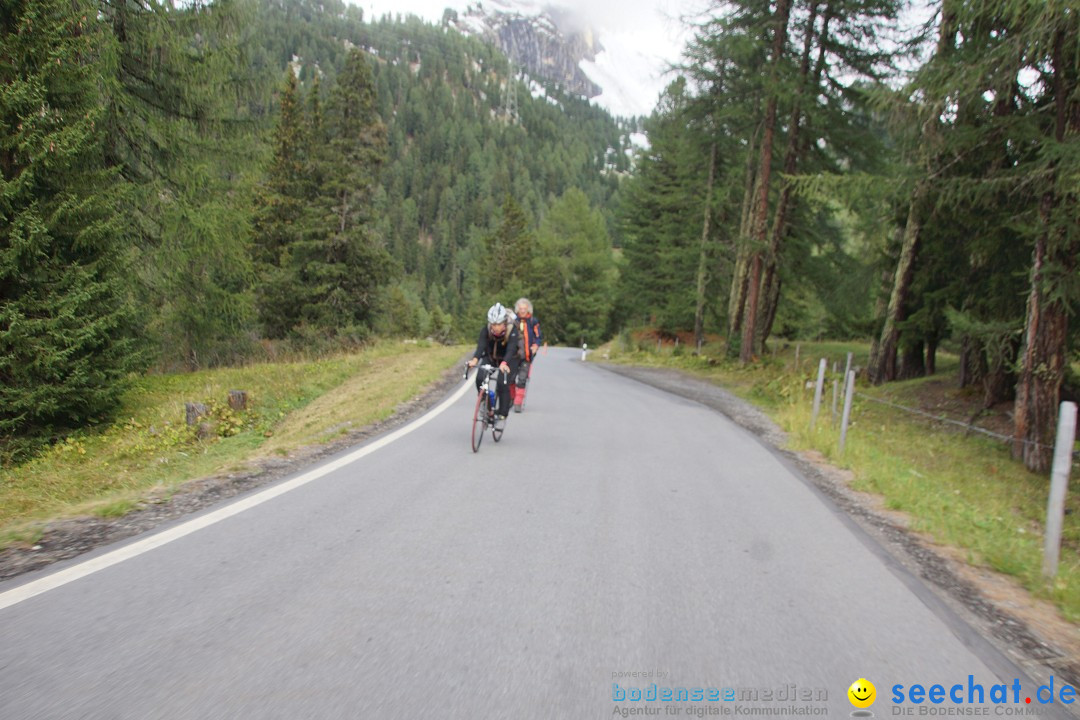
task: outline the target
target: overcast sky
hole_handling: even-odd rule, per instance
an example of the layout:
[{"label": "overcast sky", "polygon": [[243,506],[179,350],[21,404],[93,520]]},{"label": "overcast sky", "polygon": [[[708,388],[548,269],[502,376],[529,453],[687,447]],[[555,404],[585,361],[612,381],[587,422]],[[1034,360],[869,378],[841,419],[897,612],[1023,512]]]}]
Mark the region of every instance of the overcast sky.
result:
[{"label": "overcast sky", "polygon": [[[555,0],[548,2],[532,0],[522,0],[521,4],[571,7],[591,21],[594,26],[611,31],[625,32],[632,31],[654,39],[655,46],[669,50],[682,48],[677,38],[681,29],[678,18],[681,13],[697,11],[707,4],[707,0]],[[368,17],[376,17],[388,13],[412,13],[432,21],[439,21],[446,7],[462,10],[470,4],[469,0],[348,0],[364,8]],[[485,5],[497,8],[498,3],[489,1]]]},{"label": "overcast sky", "polygon": [[[505,3],[517,7],[526,6],[525,12],[536,13],[529,9],[552,5],[571,8],[588,22],[598,34],[601,45],[608,49],[594,63],[584,66],[591,78],[605,88],[605,93],[595,101],[615,114],[626,116],[648,114],[655,105],[658,95],[672,78],[664,73],[668,67],[680,61],[682,51],[691,36],[687,19],[701,18],[711,0],[485,0],[485,9],[497,8]],[[440,22],[445,8],[450,7],[460,11],[477,0],[462,0],[346,0],[363,7],[367,19],[389,14],[414,14],[432,22]],[[902,24],[910,27],[927,19],[932,0],[910,0],[913,7],[905,15]]]}]

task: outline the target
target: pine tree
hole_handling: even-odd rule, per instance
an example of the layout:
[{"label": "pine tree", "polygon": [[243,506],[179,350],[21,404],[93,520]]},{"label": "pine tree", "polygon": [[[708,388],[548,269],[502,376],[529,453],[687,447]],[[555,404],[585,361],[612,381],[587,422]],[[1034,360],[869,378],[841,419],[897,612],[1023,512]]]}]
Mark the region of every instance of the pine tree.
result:
[{"label": "pine tree", "polygon": [[[925,174],[917,180],[908,201],[906,219],[903,224],[902,242],[880,338],[875,338],[871,350],[868,372],[871,382],[877,384],[894,380],[898,378],[897,355],[900,339],[900,324],[904,319],[908,298],[920,247],[924,225],[931,210],[932,198],[932,178],[940,172],[941,161],[938,156],[939,117],[944,100],[934,99],[922,111],[922,131],[917,152]],[[929,65],[922,70],[931,76],[937,69],[935,65],[947,67],[950,63],[957,29],[954,0],[943,0],[942,13],[936,52]]]},{"label": "pine tree", "polygon": [[[942,297],[956,299],[962,311],[949,314],[963,343],[965,382],[972,366],[983,381],[987,403],[1006,398],[1013,357],[1018,367],[1014,415],[1015,453],[1032,471],[1048,469],[1058,400],[1068,354],[1068,318],[1080,299],[1076,282],[1080,237],[1076,222],[1078,157],[1080,65],[1076,61],[1080,40],[1075,11],[1060,2],[943,0],[937,50],[904,93],[916,99],[924,130],[917,156],[922,166],[914,182],[888,310],[871,362],[871,375],[880,382],[899,376],[904,366],[919,368],[924,362],[922,345],[932,342]],[[1017,241],[1026,241],[1031,253],[1026,318],[1020,324],[1014,303]],[[947,278],[927,278],[939,258],[949,256],[949,244],[962,244],[973,283],[959,273]],[[898,367],[895,360],[897,347],[905,352]],[[1025,74],[1039,78],[1036,82],[1024,81]]]},{"label": "pine tree", "polygon": [[541,224],[538,235],[536,256],[532,264],[532,283],[529,291],[546,336],[554,341],[576,344],[583,342],[595,344],[608,335],[617,271],[604,219],[598,211],[590,207],[588,199],[580,189],[572,188],[562,195],[552,206]]},{"label": "pine tree", "polygon": [[[734,191],[743,196],[740,206],[723,204],[721,214],[728,217],[716,230],[737,240],[727,310],[729,352],[740,355],[744,362],[760,354],[780,312],[782,279],[797,291],[806,283],[794,270],[793,259],[805,256],[812,245],[833,242],[827,235],[836,233],[815,208],[800,208],[794,188],[796,176],[863,168],[874,159],[872,136],[864,126],[866,98],[858,80],[877,81],[888,69],[889,54],[875,49],[876,39],[898,12],[896,0],[793,0],[789,2],[741,0],[725,4],[723,13],[701,25],[688,51],[687,71],[702,91],[692,100],[700,116],[711,118],[722,171],[717,178],[717,188],[726,199]],[[812,294],[828,293],[828,287],[808,288]]]},{"label": "pine tree", "polygon": [[[387,129],[376,113],[373,77],[367,60],[361,50],[353,50],[336,82],[328,108],[325,131],[313,125],[311,155],[318,190],[304,228],[305,237],[293,243],[288,252],[302,293],[298,297],[301,321],[326,332],[364,335],[369,329],[379,290],[395,273],[394,263],[375,233],[374,199],[380,170],[386,159]],[[327,138],[320,144],[319,136]]]},{"label": "pine tree", "polygon": [[1014,457],[1020,458],[1031,471],[1045,471],[1050,468],[1061,388],[1068,359],[1068,318],[1080,305],[1080,228],[1076,225],[1080,198],[1077,179],[1080,175],[1080,36],[1076,8],[1057,2],[1040,5],[1007,5],[1008,18],[1025,37],[1029,66],[1043,70],[1045,93],[1041,99],[1053,108],[1053,121],[1031,118],[1040,130],[1039,149],[1027,170],[1038,180],[1038,220],[1030,272],[1030,286],[1014,413]]},{"label": "pine tree", "polygon": [[494,231],[486,235],[484,242],[485,250],[481,266],[482,292],[486,295],[497,296],[519,294],[526,289],[534,251],[535,239],[526,212],[509,193],[504,200],[500,220]]},{"label": "pine tree", "polygon": [[[305,209],[314,196],[313,185],[308,170],[308,140],[297,79],[293,70],[289,67],[281,98],[278,122],[274,137],[274,154],[267,176],[256,194],[256,207],[253,220],[253,256],[259,280],[257,304],[260,324],[266,337],[283,338],[299,321],[299,311],[295,297],[297,293],[296,279],[291,271],[289,255],[294,244],[302,238]],[[312,92],[317,97],[317,86]]]},{"label": "pine tree", "polygon": [[620,216],[625,269],[620,281],[620,315],[637,322],[652,323],[666,333],[693,327],[696,311],[696,293],[702,237],[702,220],[706,211],[702,188],[708,185],[710,152],[709,137],[692,118],[686,82],[681,80],[671,84],[665,92],[660,111],[645,123],[651,147],[639,155],[637,171],[625,188]]},{"label": "pine tree", "polygon": [[765,112],[762,121],[762,140],[759,152],[760,161],[751,208],[751,217],[747,239],[750,249],[748,268],[746,306],[740,346],[740,361],[745,364],[760,352],[759,339],[762,335],[759,331],[760,300],[762,296],[761,285],[764,271],[768,213],[773,157],[773,143],[776,132],[779,95],[780,68],[784,59],[788,37],[788,26],[792,4],[791,0],[778,0],[773,12],[774,22],[769,68],[770,83],[766,89]]},{"label": "pine tree", "polygon": [[136,336],[134,310],[127,284],[129,273],[126,226],[117,213],[127,190],[118,173],[105,164],[101,93],[115,56],[115,46],[91,3],[68,0],[24,0],[10,4],[0,18],[0,215],[0,457],[8,459],[17,448],[17,437],[46,437],[105,416],[114,409],[126,375],[144,362]]},{"label": "pine tree", "polygon": [[110,24],[118,49],[113,91],[105,96],[106,160],[119,167],[134,189],[123,211],[134,231],[139,256],[136,275],[141,303],[152,309],[149,326],[157,341],[163,365],[192,368],[226,361],[245,352],[245,332],[253,321],[252,274],[248,252],[251,176],[256,145],[248,100],[260,88],[247,74],[243,30],[251,8],[246,0],[218,0],[211,4],[191,3],[180,6],[162,0],[101,0],[95,13]]}]

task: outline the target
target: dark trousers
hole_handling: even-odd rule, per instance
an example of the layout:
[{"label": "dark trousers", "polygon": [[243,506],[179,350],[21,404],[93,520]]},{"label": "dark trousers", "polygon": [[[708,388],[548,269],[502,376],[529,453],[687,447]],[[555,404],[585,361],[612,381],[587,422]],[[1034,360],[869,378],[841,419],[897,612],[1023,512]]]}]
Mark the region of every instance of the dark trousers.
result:
[{"label": "dark trousers", "polygon": [[[496,374],[498,382],[496,390],[496,414],[506,416],[511,405],[509,381],[509,378],[514,377],[516,368],[512,367],[509,374],[503,373],[496,368],[493,372]],[[487,373],[482,369],[477,371],[476,384],[478,392],[486,389]]]},{"label": "dark trousers", "polygon": [[522,361],[519,365],[516,374],[514,374],[516,385],[520,388],[525,388],[531,371],[531,361]]}]

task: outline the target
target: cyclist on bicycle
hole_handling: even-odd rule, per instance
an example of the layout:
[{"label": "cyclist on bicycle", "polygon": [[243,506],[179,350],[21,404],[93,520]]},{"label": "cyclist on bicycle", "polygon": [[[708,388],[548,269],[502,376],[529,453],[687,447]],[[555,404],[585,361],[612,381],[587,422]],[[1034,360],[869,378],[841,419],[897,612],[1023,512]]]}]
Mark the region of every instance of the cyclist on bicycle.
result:
[{"label": "cyclist on bicycle", "polygon": [[516,322],[517,329],[521,338],[521,346],[518,351],[523,360],[515,378],[517,388],[514,399],[514,408],[515,412],[521,413],[525,397],[527,380],[531,374],[531,366],[543,341],[538,320],[533,315],[533,305],[527,298],[523,297],[517,300],[515,304]]},{"label": "cyclist on bicycle", "polygon": [[[474,367],[481,362],[495,366],[500,370],[497,383],[496,429],[502,429],[511,404],[509,384],[509,380],[517,371],[519,362],[518,351],[520,339],[517,329],[512,323],[512,315],[501,303],[497,303],[488,310],[487,323],[480,333],[474,357],[470,359],[468,365]],[[482,390],[486,375],[478,371],[476,380],[478,392]]]}]

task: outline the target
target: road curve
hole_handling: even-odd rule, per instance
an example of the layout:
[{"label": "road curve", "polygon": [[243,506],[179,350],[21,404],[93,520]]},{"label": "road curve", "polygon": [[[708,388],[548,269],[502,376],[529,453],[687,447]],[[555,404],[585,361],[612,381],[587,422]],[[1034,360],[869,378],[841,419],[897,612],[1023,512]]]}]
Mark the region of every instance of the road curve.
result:
[{"label": "road curve", "polygon": [[[415,431],[295,489],[161,546],[0,610],[0,719],[353,718],[607,718],[631,709],[700,717],[717,712],[844,717],[853,711],[846,688],[859,677],[877,684],[876,716],[897,714],[889,699],[892,685],[978,683],[985,687],[1020,679],[1028,696],[1036,690],[1016,669],[928,599],[928,593],[755,438],[713,410],[581,362],[579,352],[554,349],[537,362],[525,414],[512,416],[501,444],[488,437],[477,455],[469,447],[472,392]],[[652,692],[730,687],[735,701],[630,701],[618,693]],[[3,594],[89,559],[85,558],[0,585]]]}]

